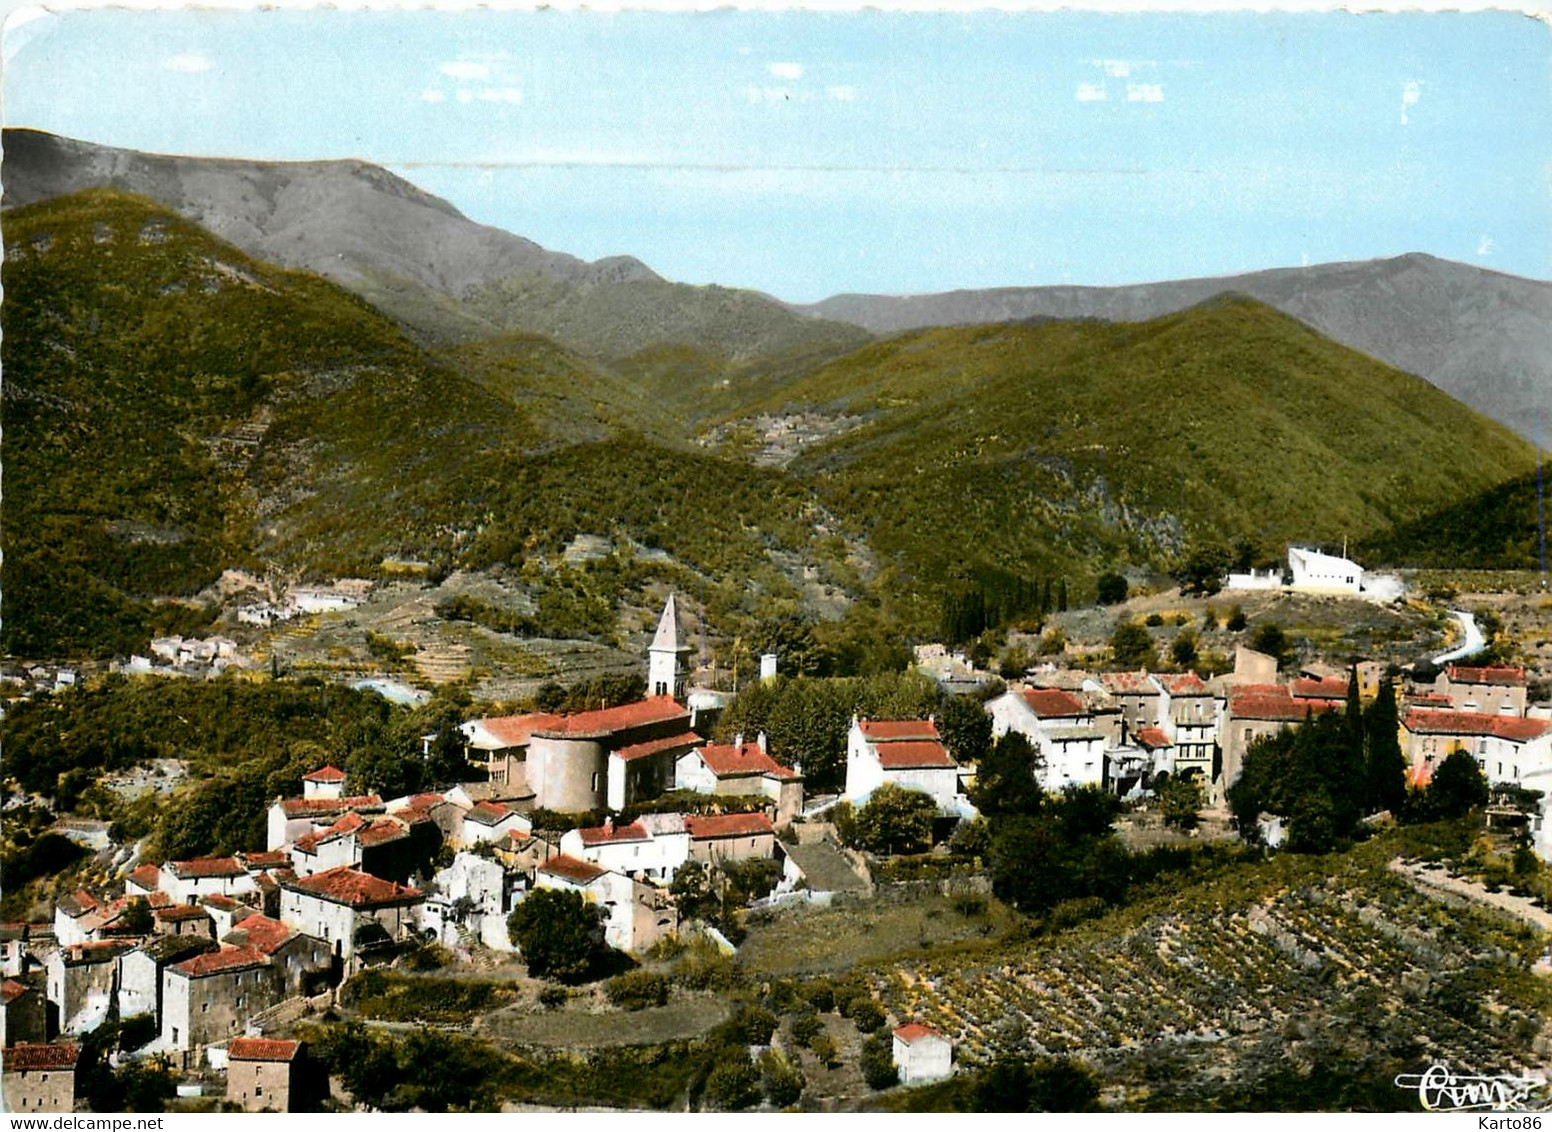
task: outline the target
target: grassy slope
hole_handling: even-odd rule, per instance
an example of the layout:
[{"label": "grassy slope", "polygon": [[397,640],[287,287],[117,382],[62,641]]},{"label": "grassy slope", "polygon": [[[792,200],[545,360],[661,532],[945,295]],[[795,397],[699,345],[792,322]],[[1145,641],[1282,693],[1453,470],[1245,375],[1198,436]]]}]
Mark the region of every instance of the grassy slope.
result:
[{"label": "grassy slope", "polygon": [[1301,324],[1249,299],[1224,299],[1143,324],[1055,323],[927,330],[866,346],[764,399],[759,411],[805,406],[870,415],[869,423],[806,454],[792,470],[809,474],[838,510],[870,516],[878,549],[900,554],[927,576],[942,575],[966,554],[1013,569],[1084,566],[1107,558],[1158,559],[1188,538],[1249,534],[1274,545],[1292,539],[1337,539],[1379,529],[1523,472],[1533,459],[1529,445],[1424,383],[1320,337]]},{"label": "grassy slope", "polygon": [[1355,551],[1365,561],[1380,565],[1458,569],[1531,570],[1539,567],[1540,547],[1537,476],[1532,473],[1495,486],[1462,501],[1378,533],[1360,543]]}]

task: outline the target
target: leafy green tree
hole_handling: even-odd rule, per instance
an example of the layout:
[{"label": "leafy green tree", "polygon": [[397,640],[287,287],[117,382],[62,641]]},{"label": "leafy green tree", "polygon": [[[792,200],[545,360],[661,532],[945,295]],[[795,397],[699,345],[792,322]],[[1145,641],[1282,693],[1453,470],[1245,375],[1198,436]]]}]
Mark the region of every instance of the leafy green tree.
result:
[{"label": "leafy green tree", "polygon": [[937,806],[930,796],[919,791],[903,789],[891,783],[884,783],[875,790],[869,800],[857,813],[852,834],[854,846],[874,854],[922,852],[931,847],[932,823],[937,814]]},{"label": "leafy green tree", "polygon": [[1110,641],[1113,662],[1118,667],[1132,669],[1145,667],[1157,668],[1158,660],[1151,637],[1144,626],[1135,622],[1123,622],[1116,627]]},{"label": "leafy green tree", "polygon": [[1274,622],[1266,622],[1257,626],[1250,639],[1250,648],[1275,658],[1279,668],[1284,667],[1290,658],[1291,643],[1285,631]]},{"label": "leafy green tree", "polygon": [[1113,572],[1101,574],[1097,581],[1097,603],[1101,605],[1112,605],[1124,602],[1127,598],[1129,589],[1127,580],[1123,575]]},{"label": "leafy green tree", "polygon": [[1099,1080],[1091,1069],[1081,1062],[1065,1058],[1043,1058],[1032,1060],[1023,1057],[1003,1055],[975,1075],[973,1087],[974,1109],[981,1112],[1086,1112],[1095,1110],[1099,1096]]},{"label": "leafy green tree", "polygon": [[1172,573],[1172,577],[1180,586],[1183,594],[1209,596],[1219,592],[1230,565],[1230,556],[1228,551],[1220,545],[1207,544],[1194,547]]},{"label": "leafy green tree", "polygon": [[1021,733],[1010,731],[995,742],[978,766],[975,789],[975,803],[982,813],[1032,813],[1040,807],[1043,796],[1037,777],[1043,768],[1043,761],[1038,750]]},{"label": "leafy green tree", "polygon": [[888,1035],[880,1034],[872,1037],[863,1043],[860,1059],[860,1065],[864,1079],[870,1088],[882,1089],[898,1084],[898,1073],[893,1058],[893,1042]]},{"label": "leafy green tree", "polygon": [[519,948],[531,974],[537,977],[549,977],[564,981],[575,981],[586,975],[597,951],[600,926],[598,909],[585,902],[579,892],[540,888],[532,892],[519,903],[507,919],[510,939]]},{"label": "leafy green tree", "polygon": [[1425,793],[1426,812],[1434,820],[1445,820],[1461,817],[1488,802],[1489,790],[1487,780],[1474,758],[1463,750],[1457,749],[1450,752],[1433,774]]},{"label": "leafy green tree", "polygon": [[1190,628],[1183,628],[1175,636],[1171,643],[1171,659],[1176,666],[1182,669],[1189,669],[1196,662],[1198,655],[1198,643],[1196,635]]},{"label": "leafy green tree", "polygon": [[1165,823],[1170,826],[1184,830],[1196,829],[1200,820],[1200,812],[1205,800],[1201,785],[1197,775],[1170,777],[1159,789],[1159,800]]},{"label": "leafy green tree", "polygon": [[974,697],[946,694],[936,715],[936,725],[946,747],[957,762],[963,765],[974,765],[984,758],[992,743],[992,722],[982,703]]}]

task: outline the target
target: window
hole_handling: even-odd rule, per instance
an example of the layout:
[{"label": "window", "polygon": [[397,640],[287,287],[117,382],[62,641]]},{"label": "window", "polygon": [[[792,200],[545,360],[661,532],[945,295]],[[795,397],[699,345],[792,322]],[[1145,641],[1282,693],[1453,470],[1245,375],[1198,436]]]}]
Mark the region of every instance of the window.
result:
[{"label": "window", "polygon": [[600,777],[599,773],[594,772],[591,779],[591,789],[595,792],[598,790]]},{"label": "window", "polygon": [[205,1002],[206,1003],[201,1003],[200,1009],[201,1013],[208,1013],[208,1009],[209,1003]]},{"label": "window", "polygon": [[263,1086],[260,1084],[255,1084],[254,1090],[253,1094],[255,1098],[263,1096]]}]

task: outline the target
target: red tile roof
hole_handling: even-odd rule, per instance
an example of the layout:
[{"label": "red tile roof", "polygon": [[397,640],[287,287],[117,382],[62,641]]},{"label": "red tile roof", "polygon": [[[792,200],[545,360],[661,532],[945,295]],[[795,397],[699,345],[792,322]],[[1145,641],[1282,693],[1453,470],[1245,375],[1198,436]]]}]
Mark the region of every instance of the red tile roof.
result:
[{"label": "red tile roof", "polygon": [[126,875],[126,881],[131,882],[148,891],[156,891],[160,882],[160,867],[152,864],[147,864],[138,867]]},{"label": "red tile roof", "polygon": [[1447,671],[1450,681],[1461,683],[1518,686],[1526,686],[1526,669],[1522,666],[1488,666],[1478,667],[1449,665]]},{"label": "red tile roof", "polygon": [[13,979],[5,979],[0,985],[0,1001],[8,1003],[31,990],[28,986]]},{"label": "red tile roof", "polygon": [[1318,714],[1332,709],[1335,705],[1323,700],[1296,700],[1290,696],[1246,695],[1235,694],[1230,697],[1229,714],[1232,719],[1290,722],[1302,722],[1308,714]]},{"label": "red tile roof", "polygon": [[1283,684],[1246,684],[1233,686],[1230,690],[1230,696],[1257,696],[1291,698],[1292,692],[1288,686]]},{"label": "red tile roof", "polygon": [[1173,697],[1186,696],[1199,696],[1211,694],[1205,682],[1192,671],[1183,674],[1161,675],[1157,677]]},{"label": "red tile roof", "polygon": [[418,890],[359,871],[348,866],[340,866],[302,879],[293,878],[282,881],[283,888],[333,902],[359,908],[417,903],[424,898]]},{"label": "red tile roof", "polygon": [[1072,718],[1084,716],[1089,714],[1082,701],[1077,697],[1063,690],[1048,688],[1025,689],[1022,694],[1025,701],[1037,716],[1044,718]]},{"label": "red tile roof", "polygon": [[939,739],[940,735],[933,720],[873,720],[863,719],[858,722],[864,739],[872,743],[911,740]]},{"label": "red tile roof", "polygon": [[930,1037],[943,1040],[943,1035],[938,1030],[920,1023],[910,1023],[897,1028],[893,1035],[910,1045],[923,1038]]},{"label": "red tile roof", "polygon": [[51,1070],[74,1069],[78,1056],[78,1047],[67,1043],[43,1044],[22,1043],[5,1050],[3,1056],[4,1071],[8,1072],[26,1070]]},{"label": "red tile roof", "polygon": [[246,945],[266,955],[270,955],[299,933],[282,922],[261,914],[256,914],[242,920],[234,925],[234,930],[239,930],[246,933]]},{"label": "red tile roof", "polygon": [[269,965],[268,957],[253,947],[224,947],[219,950],[191,958],[173,965],[173,969],[191,978],[196,978],[238,970]]},{"label": "red tile roof", "polygon": [[598,737],[641,726],[689,718],[689,711],[668,696],[658,696],[619,706],[561,717],[558,723],[535,729],[533,734],[554,737]]},{"label": "red tile roof", "polygon": [[407,800],[407,805],[403,808],[428,811],[438,805],[448,804],[448,800],[443,794],[432,792],[425,792],[410,796]]},{"label": "red tile roof", "polygon": [[586,884],[606,874],[606,870],[592,863],[566,855],[561,855],[552,858],[540,865],[537,871],[549,873],[580,884]]},{"label": "red tile roof", "polygon": [[1405,698],[1408,705],[1416,707],[1437,707],[1447,709],[1453,708],[1453,702],[1448,695],[1441,693],[1408,693]]},{"label": "red tile roof", "polygon": [[201,897],[201,903],[208,907],[230,912],[247,906],[231,897],[221,894],[210,894]]},{"label": "red tile roof", "polygon": [[535,730],[562,726],[565,716],[559,714],[538,712],[519,715],[484,718],[476,722],[506,748],[525,745]]},{"label": "red tile roof", "polygon": [[685,825],[694,840],[706,840],[729,837],[757,836],[774,832],[771,821],[765,813],[751,813],[712,815],[686,815]]},{"label": "red tile roof", "polygon": [[121,954],[132,949],[136,946],[132,940],[103,940],[73,944],[62,952],[66,965],[92,964],[113,961]]},{"label": "red tile roof", "polygon": [[1296,697],[1335,700],[1346,700],[1349,682],[1344,678],[1331,677],[1322,679],[1300,678],[1295,680],[1292,689],[1292,694]]},{"label": "red tile roof", "polygon": [[229,1043],[227,1050],[230,1059],[255,1061],[276,1061],[289,1062],[296,1057],[302,1046],[301,1041],[270,1039],[233,1038]]},{"label": "red tile roof", "polygon": [[746,742],[741,746],[736,748],[731,744],[703,746],[699,753],[701,759],[715,776],[725,778],[770,774],[780,777],[796,777],[795,772],[779,763],[756,743]]},{"label": "red tile roof", "polygon": [[369,848],[385,844],[408,837],[409,832],[406,826],[390,819],[381,819],[371,823],[356,834],[359,845]]},{"label": "red tile roof", "polygon": [[156,920],[164,922],[183,922],[209,918],[209,914],[202,906],[185,904],[177,904],[166,907],[155,909],[153,915]]},{"label": "red tile roof", "polygon": [[1140,745],[1149,749],[1157,749],[1169,747],[1173,745],[1164,731],[1156,727],[1144,727],[1138,729],[1135,736]]},{"label": "red tile roof", "polygon": [[99,901],[83,887],[72,893],[60,898],[57,902],[58,907],[69,917],[76,918],[99,907]]},{"label": "red tile roof", "polygon": [[281,804],[284,813],[287,818],[299,818],[310,817],[317,818],[333,816],[352,810],[380,810],[384,807],[381,797],[376,794],[335,799],[321,798],[308,799],[300,798],[284,799]]},{"label": "red tile roof", "polygon": [[1100,674],[1100,680],[1103,686],[1112,693],[1125,694],[1157,694],[1159,690],[1152,682],[1147,672],[1106,672]]},{"label": "red tile roof", "polygon": [[1552,731],[1552,720],[1469,712],[1412,710],[1407,713],[1403,724],[1407,730],[1416,733],[1480,736],[1492,736],[1515,742],[1524,742],[1538,738]]},{"label": "red tile roof", "polygon": [[629,824],[586,828],[578,830],[583,845],[590,846],[621,842],[629,842],[649,840],[649,835],[643,826],[637,821]]},{"label": "red tile roof", "polygon": [[283,850],[278,849],[265,851],[244,852],[237,855],[241,859],[250,871],[286,867],[290,866],[290,856]]},{"label": "red tile roof", "polygon": [[191,879],[245,876],[247,870],[236,858],[231,856],[201,858],[185,861],[169,862],[163,866],[180,879]]},{"label": "red tile roof", "polygon": [[465,815],[466,820],[472,820],[479,824],[490,826],[496,825],[514,815],[516,811],[502,803],[484,800],[475,804]]},{"label": "red tile roof", "polygon": [[688,731],[677,735],[644,741],[619,748],[611,752],[615,756],[627,762],[681,748],[688,750],[699,745],[704,741],[697,734]]},{"label": "red tile roof", "polygon": [[326,783],[342,783],[347,776],[344,771],[332,765],[328,765],[304,776],[303,782]]},{"label": "red tile roof", "polygon": [[886,770],[952,768],[958,766],[941,742],[932,741],[894,741],[879,744],[875,749],[881,767]]}]

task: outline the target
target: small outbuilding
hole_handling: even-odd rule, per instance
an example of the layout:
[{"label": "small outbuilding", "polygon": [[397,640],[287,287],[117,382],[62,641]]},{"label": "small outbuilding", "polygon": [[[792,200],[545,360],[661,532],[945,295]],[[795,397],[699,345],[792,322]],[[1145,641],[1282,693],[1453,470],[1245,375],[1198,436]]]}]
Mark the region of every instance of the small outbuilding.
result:
[{"label": "small outbuilding", "polygon": [[909,1085],[926,1083],[943,1079],[952,1075],[952,1043],[936,1029],[919,1023],[910,1023],[896,1029],[893,1034],[893,1057],[902,1084]]}]

